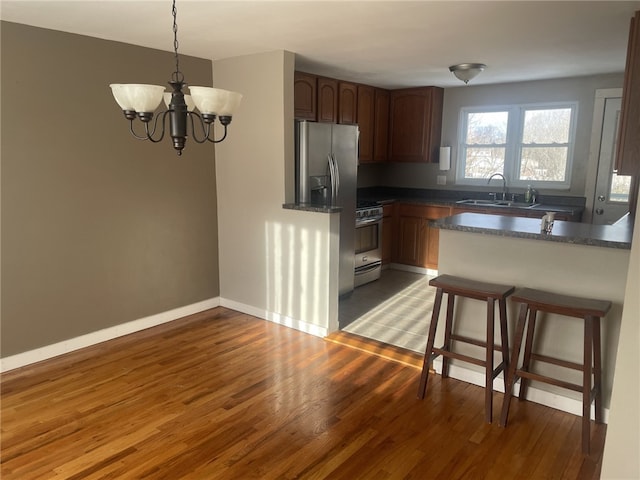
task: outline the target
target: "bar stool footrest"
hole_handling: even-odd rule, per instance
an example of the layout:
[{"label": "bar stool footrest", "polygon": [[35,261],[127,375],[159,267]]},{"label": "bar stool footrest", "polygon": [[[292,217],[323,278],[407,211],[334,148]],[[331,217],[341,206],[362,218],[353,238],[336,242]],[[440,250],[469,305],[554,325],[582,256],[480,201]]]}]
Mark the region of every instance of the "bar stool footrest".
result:
[{"label": "bar stool footrest", "polygon": [[583,388],[582,385],[578,385],[554,378],[522,370],[516,370],[514,379],[513,384],[519,378],[524,378],[535,381],[538,381],[564,388],[579,392],[582,392]]}]

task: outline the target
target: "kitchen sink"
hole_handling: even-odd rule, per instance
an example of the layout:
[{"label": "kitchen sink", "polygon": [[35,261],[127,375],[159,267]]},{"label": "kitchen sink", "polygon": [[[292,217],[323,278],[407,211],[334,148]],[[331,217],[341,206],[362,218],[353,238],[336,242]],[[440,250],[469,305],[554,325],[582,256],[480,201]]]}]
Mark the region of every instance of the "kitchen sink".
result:
[{"label": "kitchen sink", "polygon": [[474,205],[479,206],[500,207],[523,208],[531,208],[535,207],[539,205],[538,203],[531,204],[523,202],[512,201],[502,200],[493,200],[471,199],[466,199],[455,202],[458,204]]}]

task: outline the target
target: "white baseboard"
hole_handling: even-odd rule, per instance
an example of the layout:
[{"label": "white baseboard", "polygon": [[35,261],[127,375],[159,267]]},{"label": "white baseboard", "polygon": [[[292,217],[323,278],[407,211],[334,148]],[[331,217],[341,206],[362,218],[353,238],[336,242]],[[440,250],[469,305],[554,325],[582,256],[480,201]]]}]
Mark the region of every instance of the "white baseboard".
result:
[{"label": "white baseboard", "polygon": [[281,325],[319,337],[323,338],[328,335],[328,328],[306,322],[276,313],[265,310],[223,298],[220,304],[221,306],[247,314]]},{"label": "white baseboard", "polygon": [[45,360],[83,348],[126,335],[165,323],[221,305],[219,297],[210,299],[174,309],[100,330],[22,353],[0,359],[0,372],[4,372]]},{"label": "white baseboard", "polygon": [[[527,389],[526,400],[543,405],[578,416],[582,416],[582,401],[530,386]],[[485,377],[483,372],[471,370],[460,365],[450,364],[449,369],[449,377],[479,386],[484,387],[485,383]],[[501,372],[494,380],[494,390],[499,392],[504,393],[504,384],[503,375]],[[433,367],[437,373],[441,375],[442,371],[442,358],[436,358],[433,363]],[[609,409],[605,408],[603,412],[603,419],[604,423],[608,423]],[[513,396],[517,396],[519,393],[520,385],[519,381],[514,387]],[[595,409],[593,404],[591,410],[591,419],[595,420]]]},{"label": "white baseboard", "polygon": [[404,271],[415,273],[418,273],[423,275],[434,276],[434,277],[438,275],[438,271],[431,269],[409,265],[394,263],[390,263],[387,268]]}]

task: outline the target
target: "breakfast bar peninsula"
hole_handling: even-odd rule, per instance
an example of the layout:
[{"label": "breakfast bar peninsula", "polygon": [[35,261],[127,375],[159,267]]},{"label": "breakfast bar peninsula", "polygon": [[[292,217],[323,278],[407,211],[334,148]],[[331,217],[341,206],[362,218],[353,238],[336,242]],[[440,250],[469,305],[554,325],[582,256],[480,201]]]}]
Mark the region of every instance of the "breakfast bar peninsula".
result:
[{"label": "breakfast bar peninsula", "polygon": [[[469,213],[462,213],[431,222],[431,226],[440,229],[438,274],[447,274],[494,283],[545,290],[561,294],[612,301],[613,306],[602,322],[602,329],[603,405],[605,409],[605,422],[610,403],[627,274],[629,266],[632,232],[631,222],[622,221],[615,225],[595,225],[573,222],[555,221],[551,233],[541,232],[541,219]],[[554,320],[541,322],[536,332],[536,347],[540,354],[578,363],[583,359],[583,323],[570,318],[548,314]],[[528,392],[527,399],[579,415],[581,411],[580,394],[549,385],[534,382]],[[485,326],[486,306],[481,302],[461,298],[456,313],[458,334],[470,337],[483,338]],[[464,364],[453,365],[450,375],[483,386],[483,373]],[[580,372],[562,369],[552,365],[542,365],[539,372],[572,382],[580,382]],[[517,317],[517,305],[508,300],[509,336],[512,341]],[[474,355],[473,346],[459,345],[460,352]],[[504,391],[501,375],[494,383],[495,390]],[[441,344],[444,339],[436,337],[436,344]],[[440,368],[436,360],[436,371]]]}]

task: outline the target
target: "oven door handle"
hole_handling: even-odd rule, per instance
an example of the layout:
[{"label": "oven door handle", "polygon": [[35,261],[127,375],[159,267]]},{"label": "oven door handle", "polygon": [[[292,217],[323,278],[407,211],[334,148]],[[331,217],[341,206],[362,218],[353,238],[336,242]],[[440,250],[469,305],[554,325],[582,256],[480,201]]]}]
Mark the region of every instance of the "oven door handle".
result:
[{"label": "oven door handle", "polygon": [[370,217],[366,219],[362,220],[357,220],[356,223],[356,227],[364,226],[367,225],[380,222],[381,221],[383,217],[381,216],[376,216],[374,217]]},{"label": "oven door handle", "polygon": [[356,274],[354,275],[362,275],[368,273],[381,267],[381,262],[376,262],[369,265],[361,267],[356,268],[354,273]]}]

